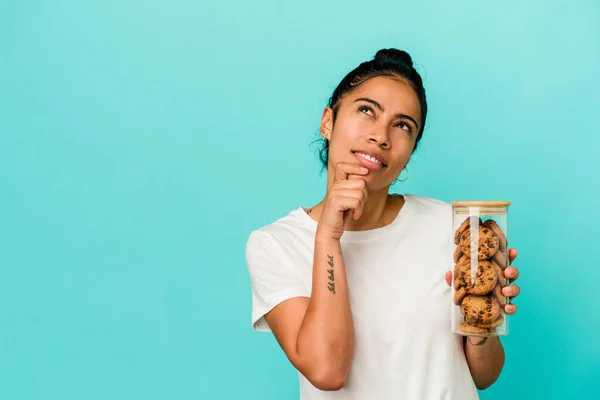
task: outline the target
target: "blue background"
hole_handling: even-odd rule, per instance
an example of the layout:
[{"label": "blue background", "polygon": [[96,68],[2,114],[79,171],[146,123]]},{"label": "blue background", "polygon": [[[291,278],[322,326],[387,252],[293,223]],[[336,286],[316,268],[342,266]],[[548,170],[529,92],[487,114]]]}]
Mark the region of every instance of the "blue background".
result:
[{"label": "blue background", "polygon": [[297,375],[270,334],[254,333],[250,327],[250,286],[243,251],[250,231],[271,222],[299,205],[311,206],[324,196],[325,180],[310,144],[315,139],[323,106],[340,79],[360,62],[371,58],[380,47],[397,47],[409,51],[423,76],[431,108],[422,146],[409,164],[409,180],[393,190],[450,200],[457,199],[511,199],[511,245],[521,250],[515,265],[522,269],[520,311],[511,321],[511,334],[504,339],[508,362],[497,384],[481,394],[482,399],[584,399],[600,397],[599,294],[599,184],[600,3],[596,1],[506,1],[487,4],[477,1],[308,1],[292,3],[276,1],[3,1],[0,5],[0,399],[297,399]]}]

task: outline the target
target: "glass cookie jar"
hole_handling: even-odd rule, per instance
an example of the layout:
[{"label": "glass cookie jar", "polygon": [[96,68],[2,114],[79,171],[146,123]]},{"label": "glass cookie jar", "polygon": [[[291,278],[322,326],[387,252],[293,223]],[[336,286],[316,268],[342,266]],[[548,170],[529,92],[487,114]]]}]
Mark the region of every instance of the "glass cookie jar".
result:
[{"label": "glass cookie jar", "polygon": [[466,336],[504,336],[508,334],[508,316],[503,309],[508,300],[502,293],[502,288],[511,283],[504,275],[504,271],[508,265],[508,208],[511,202],[505,201],[453,201],[453,261],[451,315],[451,332]]}]

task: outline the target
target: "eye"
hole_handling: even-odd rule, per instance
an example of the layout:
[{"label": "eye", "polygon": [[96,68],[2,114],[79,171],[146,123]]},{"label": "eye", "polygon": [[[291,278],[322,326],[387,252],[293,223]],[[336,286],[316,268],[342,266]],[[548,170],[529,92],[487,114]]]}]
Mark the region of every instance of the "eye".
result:
[{"label": "eye", "polygon": [[396,127],[398,127],[404,130],[405,130],[410,133],[412,132],[412,127],[408,124],[404,122],[401,122],[397,124]]},{"label": "eye", "polygon": [[368,115],[372,116],[374,115],[373,110],[370,106],[364,105],[358,105],[358,109],[359,111]]}]

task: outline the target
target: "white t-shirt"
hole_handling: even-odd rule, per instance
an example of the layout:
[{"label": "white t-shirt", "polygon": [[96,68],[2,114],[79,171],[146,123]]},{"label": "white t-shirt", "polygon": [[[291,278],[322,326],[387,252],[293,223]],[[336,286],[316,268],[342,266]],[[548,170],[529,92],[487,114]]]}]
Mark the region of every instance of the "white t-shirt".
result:
[{"label": "white t-shirt", "polygon": [[[340,391],[322,391],[314,387],[300,372],[300,400],[384,400],[391,399],[414,400],[462,400],[479,399],[464,354],[462,337],[451,332],[450,323],[451,293],[444,276],[452,267],[452,213],[450,204],[435,199],[405,194],[405,203],[392,223],[384,227],[365,231],[346,231],[340,240],[345,263],[355,332],[355,349],[346,383]],[[259,331],[270,331],[263,316],[284,300],[295,297],[311,297],[314,240],[317,224],[306,212],[304,208],[299,207],[284,217],[251,233],[246,248],[246,258],[252,284],[252,327]]]}]

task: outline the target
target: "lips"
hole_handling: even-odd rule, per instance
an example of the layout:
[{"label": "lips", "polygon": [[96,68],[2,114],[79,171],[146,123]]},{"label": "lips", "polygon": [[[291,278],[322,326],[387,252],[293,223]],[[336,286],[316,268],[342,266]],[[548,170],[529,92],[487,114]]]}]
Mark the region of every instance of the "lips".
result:
[{"label": "lips", "polygon": [[375,163],[381,166],[382,167],[386,167],[387,165],[385,160],[383,156],[379,152],[372,150],[354,150],[356,151],[352,151],[352,153],[361,158],[369,162]]}]

